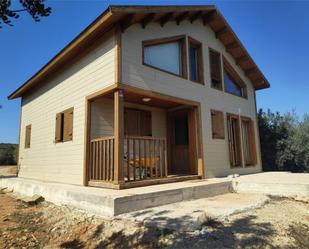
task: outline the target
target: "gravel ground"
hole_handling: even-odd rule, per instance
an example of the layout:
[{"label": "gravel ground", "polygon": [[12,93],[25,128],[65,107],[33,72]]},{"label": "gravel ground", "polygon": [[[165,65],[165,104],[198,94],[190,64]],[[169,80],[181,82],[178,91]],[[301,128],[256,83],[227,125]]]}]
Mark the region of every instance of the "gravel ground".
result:
[{"label": "gravel ground", "polygon": [[304,202],[290,199],[272,198],[270,202],[261,208],[233,215],[222,222],[209,219],[201,229],[190,233],[178,233],[163,229],[153,228],[148,228],[141,224],[122,219],[105,219],[87,214],[78,210],[61,206],[56,206],[48,202],[44,202],[34,206],[28,206],[16,200],[12,194],[0,194],[0,248],[43,248],[47,249],[58,248],[133,248],[309,248],[309,204]]}]

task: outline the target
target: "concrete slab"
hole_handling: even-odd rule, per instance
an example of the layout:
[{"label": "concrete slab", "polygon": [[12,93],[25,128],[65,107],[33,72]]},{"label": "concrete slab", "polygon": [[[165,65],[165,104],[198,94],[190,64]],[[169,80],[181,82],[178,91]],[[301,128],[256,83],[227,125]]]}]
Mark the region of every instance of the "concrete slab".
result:
[{"label": "concrete slab", "polygon": [[186,201],[143,210],[120,215],[121,218],[142,222],[147,225],[179,231],[192,231],[200,229],[201,227],[208,219],[223,220],[227,217],[233,214],[262,206],[270,199],[267,196],[259,194],[241,194],[230,193],[226,194],[220,195],[214,197],[198,199],[199,200]]},{"label": "concrete slab", "polygon": [[232,179],[233,188],[235,192],[242,193],[260,193],[272,195],[283,196],[289,197],[290,196],[309,196],[309,173],[302,173],[280,172],[264,172],[256,174],[245,175]]},{"label": "concrete slab", "polygon": [[49,182],[13,177],[8,178],[0,178],[0,187],[5,187],[12,189],[16,192],[24,195],[31,196],[36,194],[44,197],[46,201],[49,201],[59,205],[66,205],[71,206],[88,211],[88,212],[103,216],[113,216],[125,213],[167,204],[189,200],[213,196],[230,192],[231,184],[231,180],[226,178],[203,180],[196,180],[151,186],[120,190],[106,189],[80,186]]}]

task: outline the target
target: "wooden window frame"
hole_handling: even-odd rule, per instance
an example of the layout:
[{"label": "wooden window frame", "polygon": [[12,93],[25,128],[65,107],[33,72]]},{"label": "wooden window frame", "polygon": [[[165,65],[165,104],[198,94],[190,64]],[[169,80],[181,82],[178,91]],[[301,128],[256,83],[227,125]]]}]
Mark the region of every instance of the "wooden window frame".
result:
[{"label": "wooden window frame", "polygon": [[[211,120],[212,134],[212,138],[215,139],[225,139],[225,130],[224,119],[224,115],[223,111],[221,111],[212,109],[210,110],[211,116]],[[217,114],[219,114],[221,116],[222,128],[221,126],[223,134],[218,134],[214,133],[213,128],[213,116]]]},{"label": "wooden window frame", "polygon": [[[241,120],[239,116],[239,115],[234,114],[230,113],[227,113],[226,116],[227,123],[228,139],[228,144],[230,163],[230,168],[242,168],[243,166],[243,160],[242,145],[241,126]],[[239,165],[234,165],[231,157],[232,152],[231,151],[231,133],[229,127],[230,119],[238,120],[237,121],[238,125],[237,126],[237,138],[239,146],[238,151],[239,157],[239,161],[240,159]]]},{"label": "wooden window frame", "polygon": [[[63,143],[69,141],[73,141],[73,127],[74,121],[73,123],[74,117],[74,106],[56,114],[56,118],[55,135],[55,143]],[[71,113],[69,112],[73,112],[72,121],[72,133],[69,138],[66,138],[64,135],[64,129],[65,125],[64,120],[64,115],[67,113]],[[61,138],[57,139],[57,116],[58,116],[62,119],[58,122],[60,122],[60,137]]]},{"label": "wooden window frame", "polygon": [[[249,139],[249,148],[251,156],[251,161],[248,165],[245,161],[243,166],[248,167],[253,167],[257,165],[257,152],[255,136],[255,128],[253,120],[249,117],[241,116],[241,131],[242,133],[243,122],[248,122],[249,124],[249,135],[248,133]],[[243,147],[245,146],[242,141],[243,155],[244,153],[244,149]],[[245,156],[244,154],[244,158],[245,160]]]},{"label": "wooden window frame", "polygon": [[224,91],[229,94],[231,94],[235,96],[247,99],[247,89],[246,85],[234,68],[231,65],[223,55],[223,82],[224,80],[224,76],[225,70],[241,90],[241,96],[238,95],[233,93],[229,92],[226,91],[225,86],[226,83],[224,81]]},{"label": "wooden window frame", "polygon": [[[131,110],[141,112],[139,113],[144,112],[146,112],[150,114],[150,128],[149,128],[151,132],[151,135],[147,135],[147,136],[139,134],[134,135],[127,134],[126,123],[126,118],[124,118],[124,135],[127,136],[133,136],[148,137],[152,137],[153,135],[152,118],[153,114],[152,116],[152,111],[148,110],[141,109],[128,107],[125,107],[124,110],[125,113],[127,110]],[[141,127],[140,123],[138,125],[139,132],[140,134],[141,128]],[[140,121],[141,117],[139,116],[139,123]]]},{"label": "wooden window frame", "polygon": [[[193,82],[201,84],[204,84],[204,79],[203,60],[203,48],[202,43],[193,38],[189,36],[188,37],[188,53],[189,69],[189,79]],[[197,53],[197,80],[192,80],[191,77],[191,66],[190,51],[190,47],[194,47],[196,49]]]},{"label": "wooden window frame", "polygon": [[[208,51],[209,59],[209,70],[210,80],[210,84],[211,88],[221,91],[223,91],[223,77],[222,72],[223,74],[222,65],[222,57],[220,52],[214,49],[209,47]],[[219,55],[220,61],[219,66],[220,64],[220,79],[218,79],[220,88],[218,88],[213,85],[212,71],[211,62],[211,58],[210,54],[213,53],[215,53]]]},{"label": "wooden window frame", "polygon": [[32,125],[30,124],[26,126],[25,129],[25,144],[24,148],[27,149],[29,149],[31,146],[31,135]]},{"label": "wooden window frame", "polygon": [[[187,79],[187,61],[186,40],[186,36],[184,35],[180,35],[178,36],[168,37],[155,39],[142,41],[142,63],[143,65],[160,71],[166,73],[182,78]],[[171,43],[174,42],[178,42],[176,41],[180,42],[181,48],[181,62],[179,62],[181,65],[181,74],[179,75],[157,67],[145,63],[144,58],[144,51],[145,47],[158,45],[163,44]]]}]

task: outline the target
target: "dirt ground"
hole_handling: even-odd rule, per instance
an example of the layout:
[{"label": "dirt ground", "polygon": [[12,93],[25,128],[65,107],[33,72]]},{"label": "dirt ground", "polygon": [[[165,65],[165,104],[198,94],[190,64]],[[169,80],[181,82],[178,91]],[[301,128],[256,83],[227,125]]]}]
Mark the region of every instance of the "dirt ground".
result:
[{"label": "dirt ground", "polygon": [[46,201],[34,206],[29,206],[17,200],[9,193],[1,193],[0,198],[0,248],[43,248],[47,249],[56,248],[74,248],[78,249],[85,248],[147,248],[280,248],[309,248],[309,204],[289,199],[274,198],[267,204],[261,208],[233,215],[223,222],[208,220],[201,230],[189,233],[179,233],[157,228],[149,228],[131,221],[116,219],[109,220],[89,215],[78,210],[67,207],[56,206]]}]

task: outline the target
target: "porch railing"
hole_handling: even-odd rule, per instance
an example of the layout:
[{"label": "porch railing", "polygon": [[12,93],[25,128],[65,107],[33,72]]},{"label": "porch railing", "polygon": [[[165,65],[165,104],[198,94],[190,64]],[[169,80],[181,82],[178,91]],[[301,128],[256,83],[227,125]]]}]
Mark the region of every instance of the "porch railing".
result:
[{"label": "porch railing", "polygon": [[165,138],[146,137],[134,136],[126,136],[124,140],[124,171],[123,169],[124,180],[127,182],[132,181],[143,180],[166,177],[167,175],[167,163],[166,142]]},{"label": "porch railing", "polygon": [[[126,182],[159,178],[167,177],[167,158],[166,139],[164,138],[130,136],[126,136],[124,139],[124,156],[122,165],[123,179]],[[88,173],[90,181],[102,182],[113,182],[115,170],[114,165],[114,153],[115,147],[114,136],[104,137],[90,140],[89,166]]]},{"label": "porch railing", "polygon": [[90,180],[97,181],[108,181],[106,182],[114,181],[114,136],[104,137],[96,139],[92,139],[90,142],[90,165],[89,176]]}]

